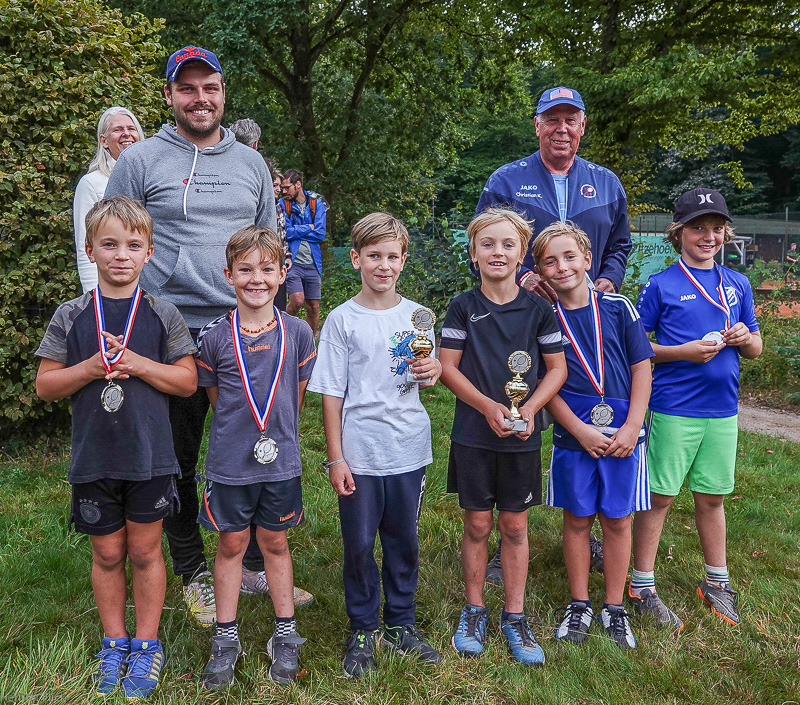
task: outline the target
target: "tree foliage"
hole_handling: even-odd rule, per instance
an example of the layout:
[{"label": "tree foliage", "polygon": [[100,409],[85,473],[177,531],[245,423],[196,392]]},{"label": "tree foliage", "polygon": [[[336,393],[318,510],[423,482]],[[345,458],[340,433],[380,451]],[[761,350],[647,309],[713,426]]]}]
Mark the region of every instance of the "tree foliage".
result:
[{"label": "tree foliage", "polygon": [[74,186],[94,151],[97,118],[109,106],[119,104],[131,108],[145,123],[154,120],[158,113],[157,82],[148,73],[161,50],[154,36],[160,25],[140,17],[123,20],[119,11],[110,11],[95,0],[0,0],[0,177],[0,420],[0,437],[10,435],[15,422],[36,420],[52,407],[36,399],[33,384],[38,360],[33,355],[55,306],[78,293],[72,230],[71,207]]},{"label": "tree foliage", "polygon": [[[226,74],[229,121],[244,116],[255,118],[263,127],[262,151],[277,157],[282,168],[298,167],[317,190],[336,203],[333,211],[347,222],[376,207],[400,209],[410,203],[426,204],[432,189],[425,176],[450,159],[467,143],[466,125],[474,119],[476,107],[503,110],[514,100],[526,101],[514,47],[504,41],[511,18],[500,6],[473,0],[459,2],[424,0],[245,0],[224,4],[195,0],[193,13],[171,20],[170,34],[198,44],[201,39],[220,55]],[[149,0],[117,0],[123,7],[158,14],[161,8]]]},{"label": "tree foliage", "polygon": [[616,170],[632,196],[640,195],[652,171],[655,147],[677,149],[683,157],[704,157],[716,144],[740,148],[754,136],[773,134],[800,120],[800,59],[796,40],[800,10],[795,2],[759,0],[560,0],[545,6],[525,0],[514,0],[521,21],[516,25],[520,43],[528,41],[528,50],[550,58],[563,84],[577,87],[586,101],[589,118],[587,156]]}]

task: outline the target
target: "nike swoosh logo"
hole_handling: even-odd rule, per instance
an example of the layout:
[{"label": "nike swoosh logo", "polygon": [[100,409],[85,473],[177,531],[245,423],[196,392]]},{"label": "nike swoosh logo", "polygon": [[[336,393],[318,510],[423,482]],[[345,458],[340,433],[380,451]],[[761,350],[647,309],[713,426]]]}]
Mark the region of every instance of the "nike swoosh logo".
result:
[{"label": "nike swoosh logo", "polygon": [[476,322],[492,314],[488,313],[480,316],[476,316],[475,314],[471,314],[470,321],[475,322]]}]

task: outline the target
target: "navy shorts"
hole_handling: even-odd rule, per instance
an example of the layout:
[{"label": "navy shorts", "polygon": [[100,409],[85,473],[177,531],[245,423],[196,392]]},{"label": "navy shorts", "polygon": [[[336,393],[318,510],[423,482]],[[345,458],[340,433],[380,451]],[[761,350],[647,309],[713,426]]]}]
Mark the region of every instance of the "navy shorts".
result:
[{"label": "navy shorts", "polygon": [[476,511],[490,511],[496,507],[499,511],[521,512],[541,503],[541,457],[540,450],[512,453],[500,452],[470,447],[452,442],[450,451],[447,487],[447,492],[457,492],[461,509]]},{"label": "navy shorts", "polygon": [[297,293],[304,293],[305,298],[312,300],[320,300],[321,296],[321,276],[314,263],[307,264],[295,263],[287,273],[286,282],[287,293],[290,295]]},{"label": "navy shorts", "polygon": [[587,452],[554,447],[547,491],[547,505],[565,509],[578,517],[589,516],[599,512],[608,518],[623,518],[635,511],[650,510],[650,493],[645,445],[641,443],[635,447],[632,455],[626,458],[606,457],[594,458]]},{"label": "navy shorts", "polygon": [[273,482],[262,482],[244,485],[228,485],[207,479],[203,495],[199,516],[197,521],[208,530],[220,532],[236,532],[248,529],[252,523],[271,531],[284,531],[291,527],[300,525],[305,520],[302,499],[301,476],[286,480]]},{"label": "navy shorts", "polygon": [[112,479],[102,479],[86,483],[72,484],[71,516],[70,521],[80,533],[99,536],[111,534],[123,528],[127,521],[139,523],[152,523],[161,520],[177,511],[179,506],[175,481],[175,475],[165,475],[139,481]]}]

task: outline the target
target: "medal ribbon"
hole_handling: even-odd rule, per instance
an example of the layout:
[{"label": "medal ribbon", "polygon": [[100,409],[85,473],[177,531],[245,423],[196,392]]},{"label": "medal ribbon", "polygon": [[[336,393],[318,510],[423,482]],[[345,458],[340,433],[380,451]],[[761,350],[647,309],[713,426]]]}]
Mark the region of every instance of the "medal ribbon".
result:
[{"label": "medal ribbon", "polygon": [[275,314],[277,319],[279,336],[278,345],[278,357],[276,365],[264,404],[263,408],[259,408],[252,385],[244,353],[239,327],[239,314],[237,309],[231,317],[231,325],[235,354],[242,382],[249,405],[260,431],[264,434],[267,422],[275,397],[279,380],[284,366],[286,351],[286,339],[284,323],[278,309],[274,307]]},{"label": "medal ribbon", "polygon": [[704,298],[716,307],[725,313],[726,317],[725,329],[730,329],[730,310],[724,290],[723,285],[722,272],[720,267],[715,264],[715,269],[719,271],[720,281],[717,290],[720,299],[720,303],[716,302],[694,276],[689,269],[684,263],[682,259],[678,259],[678,264],[685,275],[700,292]]},{"label": "medal ribbon", "polygon": [[104,367],[108,373],[112,372],[113,366],[117,363],[124,353],[130,338],[134,321],[137,313],[142,294],[141,288],[137,286],[132,299],[123,333],[122,349],[111,358],[107,358],[106,355],[108,349],[107,341],[102,334],[105,328],[102,300],[99,284],[94,291],[93,297],[99,346],[101,354],[101,359]]},{"label": "medal ribbon", "polygon": [[592,289],[590,293],[590,298],[596,359],[598,363],[598,374],[596,375],[589,364],[588,360],[578,342],[578,338],[572,330],[560,302],[556,301],[556,312],[566,335],[571,342],[578,359],[601,399],[604,397],[604,386],[605,378],[604,359],[602,343],[602,332],[596,291]]}]

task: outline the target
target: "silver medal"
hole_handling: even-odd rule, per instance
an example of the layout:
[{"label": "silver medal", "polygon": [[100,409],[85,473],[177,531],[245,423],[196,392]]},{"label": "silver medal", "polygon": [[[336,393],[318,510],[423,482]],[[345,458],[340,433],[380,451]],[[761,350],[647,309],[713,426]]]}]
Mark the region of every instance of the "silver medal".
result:
[{"label": "silver medal", "polygon": [[122,406],[124,399],[124,393],[121,386],[113,382],[109,381],[108,385],[103,390],[101,394],[101,403],[104,410],[110,413],[118,411]]},{"label": "silver medal", "polygon": [[600,402],[591,409],[590,416],[593,425],[602,427],[609,426],[613,420],[614,414],[612,407],[604,402]]},{"label": "silver medal", "polygon": [[278,454],[278,448],[276,442],[272,439],[262,435],[256,443],[254,447],[254,456],[257,461],[262,464],[268,464],[273,462],[276,458]]},{"label": "silver medal", "polygon": [[722,335],[719,331],[714,330],[709,332],[703,336],[702,341],[714,341],[715,345],[719,345],[723,343],[724,339]]}]

